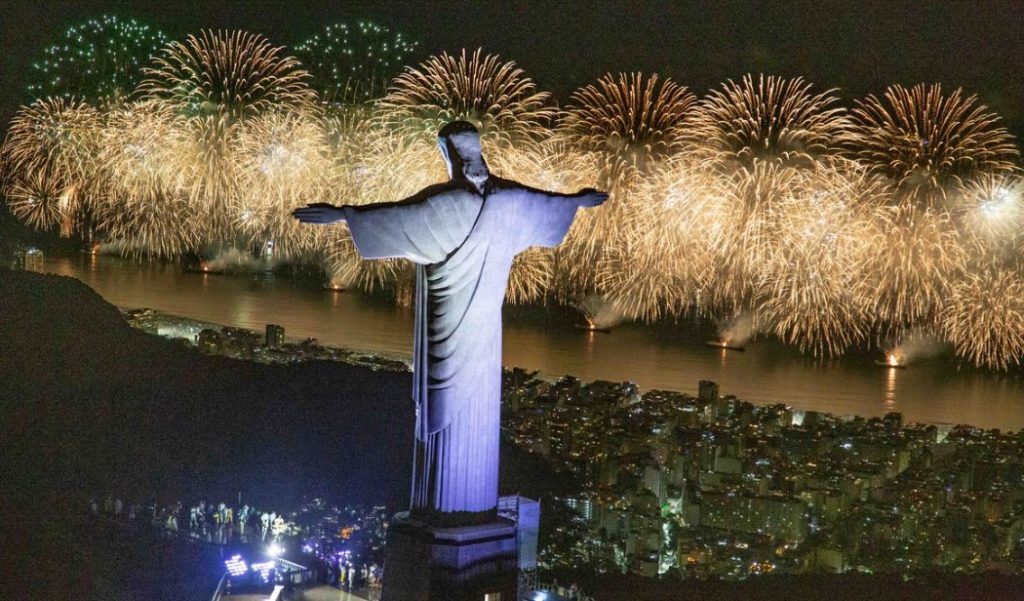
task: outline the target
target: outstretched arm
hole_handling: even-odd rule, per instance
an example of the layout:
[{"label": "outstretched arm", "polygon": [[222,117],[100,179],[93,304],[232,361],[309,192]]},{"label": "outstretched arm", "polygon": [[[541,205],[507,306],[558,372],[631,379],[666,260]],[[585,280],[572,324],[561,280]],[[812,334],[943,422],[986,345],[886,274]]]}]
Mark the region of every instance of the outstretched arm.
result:
[{"label": "outstretched arm", "polygon": [[560,244],[568,232],[575,218],[578,209],[596,207],[605,202],[609,195],[589,188],[570,194],[555,193],[521,186],[517,214],[520,221],[514,229],[519,235],[518,247],[522,249],[532,246],[552,247]]},{"label": "outstretched arm", "polygon": [[306,206],[292,211],[292,216],[302,223],[319,224],[330,224],[345,220],[353,211],[362,213],[371,212],[375,213],[383,211],[394,213],[393,208],[420,204],[445,190],[445,186],[430,186],[410,197],[402,200],[389,202],[374,203],[367,205],[333,205],[329,203],[313,203]]},{"label": "outstretched arm", "polygon": [[314,203],[301,208],[293,210],[292,214],[294,218],[303,223],[320,224],[331,224],[345,219],[345,206],[335,206],[328,203]]},{"label": "outstretched arm", "polygon": [[404,258],[419,263],[431,263],[440,261],[463,242],[480,210],[480,198],[458,189],[451,189],[445,186],[435,186],[426,189],[414,196],[401,201],[354,206],[350,205],[337,206],[321,203],[311,205],[293,212],[294,217],[303,223],[326,224],[346,220],[353,240],[361,256],[366,259],[387,258]]},{"label": "outstretched arm", "polygon": [[551,197],[558,197],[575,200],[578,207],[590,208],[599,206],[605,202],[609,195],[605,192],[598,191],[592,188],[587,188],[572,194],[562,194],[547,192],[544,193]]}]

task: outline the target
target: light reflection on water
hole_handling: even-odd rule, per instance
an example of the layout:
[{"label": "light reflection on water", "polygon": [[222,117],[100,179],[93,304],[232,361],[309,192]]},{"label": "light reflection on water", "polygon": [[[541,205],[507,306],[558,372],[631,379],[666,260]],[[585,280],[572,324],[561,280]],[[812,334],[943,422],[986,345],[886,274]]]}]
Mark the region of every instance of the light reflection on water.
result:
[{"label": "light reflection on water", "polygon": [[[717,380],[723,393],[758,402],[784,402],[798,408],[843,414],[877,415],[900,410],[909,421],[963,423],[1014,430],[1024,428],[1024,384],[1019,374],[1003,375],[974,372],[938,358],[912,365],[903,370],[879,368],[863,357],[816,362],[768,339],[753,341],[742,354],[706,346],[701,335],[683,335],[677,328],[625,324],[610,334],[581,331],[560,311],[557,318],[535,308],[514,308],[506,311],[504,338],[504,363],[554,375],[571,374],[583,379],[634,380],[644,389],[662,388],[695,393],[699,379]],[[398,308],[357,293],[325,291],[287,278],[251,275],[229,276],[184,272],[179,266],[157,263],[138,263],[107,256],[91,256],[79,258],[46,257],[46,271],[81,279],[114,305],[129,308],[147,307],[204,321],[262,330],[268,322],[284,325],[289,338],[313,337],[329,345],[408,355],[411,351],[413,313],[410,308]]]}]

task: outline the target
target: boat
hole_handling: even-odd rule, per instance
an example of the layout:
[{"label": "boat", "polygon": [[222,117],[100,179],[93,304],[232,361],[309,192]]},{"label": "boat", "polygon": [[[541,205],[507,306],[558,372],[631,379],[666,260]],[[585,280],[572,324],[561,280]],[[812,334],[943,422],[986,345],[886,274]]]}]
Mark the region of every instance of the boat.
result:
[{"label": "boat", "polygon": [[578,323],[573,325],[575,328],[590,332],[597,332],[601,333],[610,334],[611,332],[611,328],[604,328],[600,327],[590,324],[580,324]]},{"label": "boat", "polygon": [[741,352],[745,352],[745,346],[740,345],[731,343],[727,341],[715,340],[711,341],[706,341],[707,346],[728,350]]}]

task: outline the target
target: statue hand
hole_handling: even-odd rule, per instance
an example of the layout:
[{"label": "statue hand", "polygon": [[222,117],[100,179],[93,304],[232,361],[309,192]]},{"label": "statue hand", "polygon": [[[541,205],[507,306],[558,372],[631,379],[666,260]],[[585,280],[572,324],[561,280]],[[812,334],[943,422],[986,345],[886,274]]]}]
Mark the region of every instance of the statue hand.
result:
[{"label": "statue hand", "polygon": [[608,193],[595,190],[595,189],[587,188],[578,193],[578,206],[588,208],[600,206],[608,199]]},{"label": "statue hand", "polygon": [[326,203],[314,203],[302,208],[295,209],[292,213],[293,217],[303,223],[322,224],[329,224],[344,220],[345,216],[343,208]]}]

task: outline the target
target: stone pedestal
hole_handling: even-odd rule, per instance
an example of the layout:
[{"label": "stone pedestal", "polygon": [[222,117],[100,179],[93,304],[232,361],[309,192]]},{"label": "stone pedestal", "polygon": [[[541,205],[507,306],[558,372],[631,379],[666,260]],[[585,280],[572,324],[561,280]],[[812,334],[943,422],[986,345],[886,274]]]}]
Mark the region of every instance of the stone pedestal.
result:
[{"label": "stone pedestal", "polygon": [[404,516],[398,516],[389,530],[383,580],[382,601],[515,601],[517,596],[518,566],[515,522],[499,518],[494,522],[481,525],[450,528],[432,527]]}]

